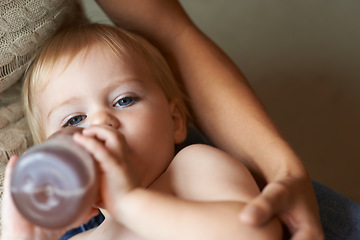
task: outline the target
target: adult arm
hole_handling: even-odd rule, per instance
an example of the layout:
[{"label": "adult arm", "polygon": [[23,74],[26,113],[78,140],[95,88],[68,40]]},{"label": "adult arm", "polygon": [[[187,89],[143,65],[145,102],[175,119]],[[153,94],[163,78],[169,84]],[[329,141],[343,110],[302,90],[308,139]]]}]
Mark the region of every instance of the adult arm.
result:
[{"label": "adult arm", "polygon": [[190,98],[193,112],[199,127],[214,144],[237,158],[242,160],[255,176],[260,185],[266,184],[261,194],[247,205],[240,215],[241,220],[253,224],[261,224],[267,221],[275,214],[279,216],[293,234],[293,239],[322,239],[322,233],[316,200],[308,174],[303,164],[278,131],[237,66],[227,57],[225,53],[196,27],[185,13],[178,1],[174,0],[96,0],[104,10],[117,25],[139,33],[152,41],[156,46],[160,48],[170,63],[178,78],[181,79]]}]

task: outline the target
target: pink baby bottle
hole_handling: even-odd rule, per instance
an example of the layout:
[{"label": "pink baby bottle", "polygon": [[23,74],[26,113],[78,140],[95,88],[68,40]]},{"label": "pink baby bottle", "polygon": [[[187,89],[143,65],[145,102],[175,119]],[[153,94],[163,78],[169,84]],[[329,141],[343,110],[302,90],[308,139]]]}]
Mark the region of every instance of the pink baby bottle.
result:
[{"label": "pink baby bottle", "polygon": [[69,127],[52,135],[47,141],[31,148],[22,155],[14,167],[11,179],[11,193],[16,206],[21,214],[31,222],[39,226],[47,228],[60,228],[70,225],[89,212],[91,208],[96,201],[98,196],[98,169],[95,162],[87,151],[73,141],[72,134],[76,131],[80,131],[83,129]]}]

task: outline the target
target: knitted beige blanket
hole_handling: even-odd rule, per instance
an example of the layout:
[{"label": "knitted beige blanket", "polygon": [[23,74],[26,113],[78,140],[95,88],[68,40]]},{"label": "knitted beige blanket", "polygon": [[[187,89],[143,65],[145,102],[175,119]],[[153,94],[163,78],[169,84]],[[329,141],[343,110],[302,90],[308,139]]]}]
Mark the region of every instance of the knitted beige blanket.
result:
[{"label": "knitted beige blanket", "polygon": [[10,156],[21,153],[27,149],[32,144],[31,137],[29,132],[23,115],[21,99],[21,79],[27,66],[35,50],[64,23],[76,18],[75,0],[0,0],[0,202],[2,198],[4,170]]}]

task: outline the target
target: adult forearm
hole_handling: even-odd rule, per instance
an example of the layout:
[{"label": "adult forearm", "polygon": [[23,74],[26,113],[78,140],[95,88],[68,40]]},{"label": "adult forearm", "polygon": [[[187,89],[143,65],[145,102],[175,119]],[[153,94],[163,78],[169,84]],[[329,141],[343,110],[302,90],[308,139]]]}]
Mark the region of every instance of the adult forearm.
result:
[{"label": "adult forearm", "polygon": [[284,140],[268,116],[262,105],[236,65],[210,40],[194,27],[189,27],[174,41],[162,42],[163,49],[168,49],[167,54],[169,60],[184,84],[191,100],[191,105],[198,125],[214,144],[240,159],[244,160],[246,164],[251,170],[259,173],[270,179],[282,169],[289,169],[302,171],[302,165],[295,154]]},{"label": "adult forearm", "polygon": [[252,90],[247,81],[239,69],[219,47],[193,25],[189,24],[172,40],[157,39],[157,45],[162,49],[178,77],[182,80],[191,101],[191,106],[198,126],[215,145],[243,161],[256,177],[258,181],[262,180],[271,181],[290,175],[300,177],[307,177],[305,168],[299,159],[281,135],[266,112],[263,106]]},{"label": "adult forearm", "polygon": [[106,0],[97,0],[106,12],[117,25],[127,28],[139,33],[152,41],[164,54],[170,63],[175,73],[184,85],[191,101],[191,106],[198,126],[215,145],[243,161],[256,177],[270,181],[280,175],[284,176],[289,173],[302,175],[307,174],[300,161],[279,133],[239,69],[228,57],[224,52],[197,28],[191,21],[181,7],[178,1],[172,0],[144,0],[140,2],[132,0]]}]

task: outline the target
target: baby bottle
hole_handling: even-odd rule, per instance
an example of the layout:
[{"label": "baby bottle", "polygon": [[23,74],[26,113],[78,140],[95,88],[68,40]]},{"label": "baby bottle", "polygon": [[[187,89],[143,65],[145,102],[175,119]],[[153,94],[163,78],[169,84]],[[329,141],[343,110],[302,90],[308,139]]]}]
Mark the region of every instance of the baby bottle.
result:
[{"label": "baby bottle", "polygon": [[97,166],[95,162],[87,151],[73,141],[72,134],[76,131],[81,131],[81,128],[69,127],[56,133],[43,143],[33,147],[26,151],[18,160],[14,167],[11,179],[11,193],[16,206],[21,214],[31,222],[39,226],[47,228],[60,228],[70,225],[89,212],[90,209],[95,202],[98,195],[98,181]]}]

